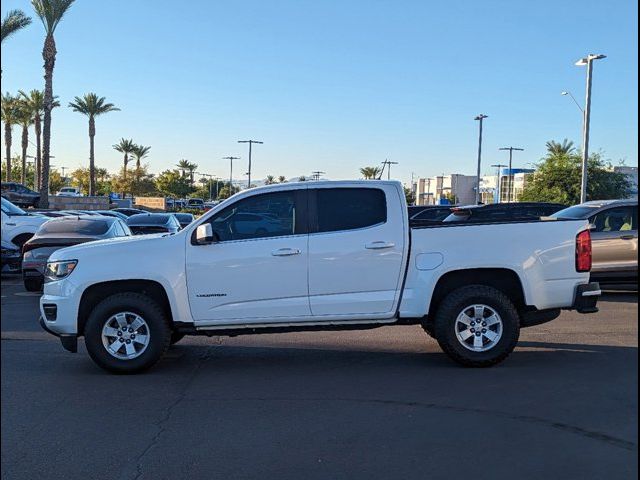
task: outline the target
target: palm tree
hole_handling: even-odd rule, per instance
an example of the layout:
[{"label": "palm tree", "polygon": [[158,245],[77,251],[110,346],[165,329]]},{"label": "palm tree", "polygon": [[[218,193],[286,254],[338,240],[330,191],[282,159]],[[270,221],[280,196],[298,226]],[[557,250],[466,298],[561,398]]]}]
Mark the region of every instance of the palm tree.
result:
[{"label": "palm tree", "polygon": [[381,171],[380,172],[380,167],[364,167],[360,169],[360,173],[362,174],[365,179],[377,179]]},{"label": "palm tree", "polygon": [[22,132],[21,145],[22,149],[21,164],[21,183],[26,186],[26,162],[28,143],[29,142],[28,133],[29,128],[33,123],[33,118],[29,103],[21,98],[16,97],[17,114],[17,124],[22,127]]},{"label": "palm tree", "polygon": [[6,154],[6,181],[11,181],[11,157],[12,135],[12,129],[13,125],[17,124],[19,119],[19,113],[17,98],[8,93],[2,95],[0,105],[1,118],[4,123],[4,134]]},{"label": "palm tree", "polygon": [[133,155],[135,156],[136,160],[136,174],[138,177],[141,164],[141,160],[147,156],[151,148],[150,146],[134,145]]},{"label": "palm tree", "polygon": [[43,132],[42,161],[42,167],[40,197],[40,208],[48,208],[49,173],[50,169],[51,113],[54,106],[53,85],[53,73],[57,51],[55,43],[54,34],[59,23],[68,9],[73,4],[74,0],[32,0],[33,7],[44,26],[46,35],[42,54],[44,61],[45,78]]},{"label": "palm tree", "polygon": [[126,182],[127,166],[129,159],[129,154],[132,154],[134,151],[136,146],[132,139],[126,139],[122,138],[118,144],[114,144],[113,148],[117,151],[124,154],[124,161],[123,178]]},{"label": "palm tree", "polygon": [[278,179],[279,183],[286,183],[286,177],[284,176],[279,176]]},{"label": "palm tree", "polygon": [[274,183],[275,177],[272,175],[268,175],[265,180],[265,184],[269,185]]},{"label": "palm tree", "polygon": [[1,28],[1,42],[3,42],[10,36],[29,25],[32,21],[30,17],[28,17],[20,10],[10,10],[2,21]]},{"label": "palm tree", "polygon": [[7,13],[1,24],[1,44],[10,36],[29,25],[32,21],[31,18],[26,16],[21,10],[12,10]]},{"label": "palm tree", "polygon": [[76,96],[73,102],[70,102],[68,106],[75,112],[81,113],[89,118],[89,132],[90,146],[89,169],[89,196],[95,195],[95,167],[94,148],[95,126],[95,117],[113,111],[121,110],[111,103],[107,103],[105,97],[99,97],[94,93],[88,93],[81,98]]},{"label": "palm tree", "polygon": [[194,179],[194,173],[199,165],[192,163],[185,159],[181,159],[176,166],[181,170],[183,178],[186,174],[186,172],[189,172],[190,180],[191,187],[193,187]]},{"label": "palm tree", "polygon": [[549,156],[563,156],[573,152],[575,150],[574,143],[565,138],[562,143],[557,142],[553,140],[546,142],[546,146]]},{"label": "palm tree", "polygon": [[[36,156],[34,182],[34,189],[38,191],[41,187],[41,173],[42,165],[41,148],[42,126],[42,115],[44,111],[44,92],[41,90],[35,90],[31,90],[28,94],[21,90],[19,90],[19,95],[22,101],[25,102],[25,107],[31,111],[34,126],[36,141]],[[53,107],[59,107],[60,103],[56,100],[57,96],[54,97]]]},{"label": "palm tree", "polygon": [[10,36],[29,25],[32,21],[31,18],[26,16],[21,10],[10,10],[2,21],[1,26],[1,44]]}]

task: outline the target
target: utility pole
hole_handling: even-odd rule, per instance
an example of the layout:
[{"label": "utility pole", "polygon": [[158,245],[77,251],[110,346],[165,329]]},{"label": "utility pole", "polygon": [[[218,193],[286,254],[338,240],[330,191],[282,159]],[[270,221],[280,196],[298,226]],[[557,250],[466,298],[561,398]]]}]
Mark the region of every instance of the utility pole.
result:
[{"label": "utility pole", "polygon": [[579,60],[574,64],[577,66],[587,66],[586,93],[584,114],[583,137],[583,151],[582,168],[581,191],[581,203],[587,202],[588,161],[589,139],[590,120],[591,100],[592,75],[593,67],[593,60],[596,60],[606,58],[606,56],[599,54],[600,55],[589,54],[588,56]]},{"label": "utility pole", "polygon": [[312,174],[311,178],[314,180],[319,180],[321,175],[325,174],[327,172],[319,171],[313,171]]},{"label": "utility pole", "polygon": [[228,156],[222,158],[230,161],[230,170],[229,191],[229,196],[231,196],[233,191],[233,186],[232,182],[233,176],[233,161],[241,158],[241,157]]},{"label": "utility pole", "polygon": [[213,200],[212,199],[212,181],[211,179],[216,176],[215,175],[202,173],[199,173],[200,176],[209,178],[208,184],[209,186],[209,201]]},{"label": "utility pole", "polygon": [[490,166],[493,167],[497,168],[497,181],[496,185],[497,195],[497,202],[495,203],[501,203],[501,199],[500,194],[501,196],[500,181],[500,169],[509,165],[501,164],[495,164]]},{"label": "utility pole", "polygon": [[488,118],[488,116],[484,114],[480,114],[473,119],[479,122],[479,132],[478,153],[477,168],[476,191],[476,204],[479,204],[480,200],[480,188],[481,166],[481,159],[482,143],[483,121],[486,118]]},{"label": "utility pole", "polygon": [[388,176],[388,181],[390,178],[391,165],[396,165],[399,163],[397,162],[389,161],[386,158],[384,162],[382,162],[383,167],[379,177],[380,180],[384,171],[386,166],[388,166],[387,172]]},{"label": "utility pole", "polygon": [[512,161],[512,157],[513,151],[524,151],[524,149],[510,146],[511,147],[503,147],[498,150],[504,151],[509,150],[508,180],[507,203],[511,203],[512,198],[513,194],[513,184]]},{"label": "utility pole", "polygon": [[251,188],[251,178],[252,156],[252,144],[261,144],[265,143],[261,141],[249,140],[241,140],[243,141],[238,141],[238,143],[248,143],[249,145],[248,171],[247,176],[248,174],[248,181],[247,188]]}]

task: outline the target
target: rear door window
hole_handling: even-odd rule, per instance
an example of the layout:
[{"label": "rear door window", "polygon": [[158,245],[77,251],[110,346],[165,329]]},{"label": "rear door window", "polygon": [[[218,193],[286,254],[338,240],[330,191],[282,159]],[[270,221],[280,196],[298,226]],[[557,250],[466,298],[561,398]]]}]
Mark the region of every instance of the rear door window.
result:
[{"label": "rear door window", "polygon": [[386,223],[387,219],[387,208],[385,194],[383,190],[376,188],[326,188],[312,190],[315,194],[316,223],[314,231],[321,232],[344,231],[365,228]]},{"label": "rear door window", "polygon": [[612,208],[599,213],[590,219],[590,222],[595,225],[594,232],[616,232],[637,230],[637,207],[618,207],[616,208]]}]

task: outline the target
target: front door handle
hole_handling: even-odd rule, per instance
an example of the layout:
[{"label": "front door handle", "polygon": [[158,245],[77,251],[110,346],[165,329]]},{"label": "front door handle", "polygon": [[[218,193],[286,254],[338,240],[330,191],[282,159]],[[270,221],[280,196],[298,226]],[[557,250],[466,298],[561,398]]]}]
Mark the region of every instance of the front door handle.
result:
[{"label": "front door handle", "polygon": [[366,250],[367,249],[371,249],[375,250],[392,248],[396,245],[395,244],[391,242],[380,241],[376,241],[365,245]]},{"label": "front door handle", "polygon": [[622,235],[620,238],[623,240],[631,240],[635,239],[635,236],[633,235]]},{"label": "front door handle", "polygon": [[274,256],[287,256],[298,255],[302,252],[298,249],[288,248],[282,248],[272,252],[273,257]]}]

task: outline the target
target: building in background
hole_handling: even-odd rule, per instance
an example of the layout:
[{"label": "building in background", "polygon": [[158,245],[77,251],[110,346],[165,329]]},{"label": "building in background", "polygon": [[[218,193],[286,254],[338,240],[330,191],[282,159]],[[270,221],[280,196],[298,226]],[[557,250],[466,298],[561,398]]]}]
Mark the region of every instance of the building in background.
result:
[{"label": "building in background", "polygon": [[416,205],[458,204],[471,204],[475,202],[475,187],[476,177],[468,175],[456,174],[443,175],[418,179],[415,185],[416,197]]},{"label": "building in background", "polygon": [[614,172],[624,174],[631,183],[632,187],[631,198],[638,200],[638,167],[619,166],[614,167]]},{"label": "building in background", "polygon": [[480,184],[480,192],[481,202],[486,204],[493,203],[518,202],[523,192],[526,185],[532,178],[535,172],[533,169],[513,168],[510,173],[508,168],[501,169],[499,175],[494,175],[482,176]]}]

